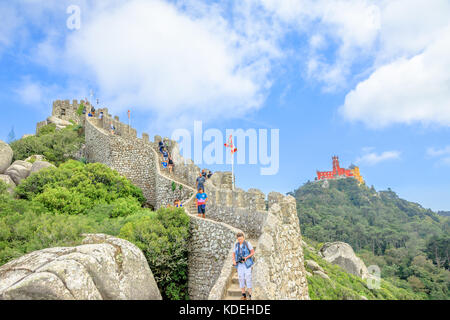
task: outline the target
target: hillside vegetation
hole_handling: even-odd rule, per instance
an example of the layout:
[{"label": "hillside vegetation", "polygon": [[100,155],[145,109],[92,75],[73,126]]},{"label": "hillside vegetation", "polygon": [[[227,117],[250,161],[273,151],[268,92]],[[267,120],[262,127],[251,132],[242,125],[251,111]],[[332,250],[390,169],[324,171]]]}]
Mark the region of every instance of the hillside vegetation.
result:
[{"label": "hillside vegetation", "polygon": [[72,160],[63,163],[57,168],[49,168],[32,174],[15,189],[15,198],[7,192],[7,185],[0,181],[0,266],[16,258],[33,251],[56,246],[73,246],[81,244],[82,233],[103,233],[122,238],[132,242],[142,250],[150,266],[163,298],[172,299],[187,299],[187,260],[188,256],[187,245],[189,241],[189,218],[183,209],[169,209],[163,208],[155,212],[141,207],[145,201],[142,191],[125,178],[103,164],[86,164]]},{"label": "hillside vegetation", "polygon": [[56,130],[56,127],[53,123],[40,128],[38,134],[34,136],[30,136],[13,142],[10,145],[14,153],[13,161],[18,160],[24,160],[29,157],[35,155],[43,155],[50,162],[56,165],[58,165],[72,158],[74,153],[79,150],[84,141],[84,131],[82,126],[78,125],[69,126],[61,130]]},{"label": "hillside vegetation", "polygon": [[397,286],[412,290],[424,298],[435,299],[449,299],[450,277],[448,255],[450,222],[448,218],[440,216],[430,210],[425,209],[418,204],[401,199],[391,190],[377,192],[373,187],[359,186],[355,179],[328,180],[328,187],[322,182],[313,183],[309,182],[291,193],[297,200],[297,206],[302,233],[305,237],[318,242],[342,241],[350,244],[358,255],[365,261],[366,265],[376,264],[380,267],[383,279],[388,279]]},{"label": "hillside vegetation", "polygon": [[[307,275],[308,287],[309,295],[312,300],[361,300],[365,298],[369,300],[416,300],[423,299],[424,296],[415,292],[409,288],[404,288],[398,287],[389,280],[381,279],[379,289],[368,289],[367,281],[347,272],[340,267],[330,263],[321,258],[316,252],[304,247],[304,256],[305,260],[312,260],[318,263],[330,279],[326,279],[314,275]],[[316,243],[315,246],[318,250],[321,245]],[[312,270],[307,270],[312,274]],[[307,242],[311,242],[304,238]]]}]

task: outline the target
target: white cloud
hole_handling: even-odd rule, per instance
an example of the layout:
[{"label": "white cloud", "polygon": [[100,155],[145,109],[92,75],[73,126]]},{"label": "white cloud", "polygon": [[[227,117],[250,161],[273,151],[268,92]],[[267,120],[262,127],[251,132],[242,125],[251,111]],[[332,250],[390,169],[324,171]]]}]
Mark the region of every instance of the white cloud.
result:
[{"label": "white cloud", "polygon": [[441,32],[439,39],[432,43],[421,53],[410,58],[402,58],[379,68],[366,80],[361,82],[346,96],[344,105],[340,110],[344,117],[350,120],[358,120],[373,128],[382,127],[396,123],[403,123],[410,124],[418,122],[427,125],[437,124],[446,126],[450,126],[450,72],[450,26]]},{"label": "white cloud", "polygon": [[[131,106],[137,110],[154,112],[158,117],[152,125],[179,125],[187,120],[200,119],[206,121],[213,119],[239,117],[260,107],[270,83],[268,75],[271,67],[270,61],[279,55],[270,38],[270,33],[256,33],[258,24],[254,24],[246,29],[237,29],[222,17],[216,7],[203,6],[204,13],[193,16],[171,4],[155,0],[151,1],[133,0],[120,2],[101,11],[94,7],[93,19],[84,19],[80,30],[72,33],[68,38],[63,61],[67,72],[86,81],[96,83],[99,97],[115,112],[126,110]],[[53,42],[47,41],[39,46],[44,60],[58,60],[51,56],[55,51],[50,50]]]},{"label": "white cloud", "polygon": [[355,0],[321,0],[317,1],[307,0],[294,1],[290,0],[263,0],[264,7],[283,23],[287,29],[293,28],[302,35],[309,37],[309,53],[305,58],[306,74],[308,78],[322,84],[325,91],[334,91],[344,88],[348,85],[347,79],[351,74],[351,68],[355,60],[370,56],[378,36],[380,27],[380,13],[379,2]]},{"label": "white cloud", "polygon": [[395,124],[413,124],[450,126],[450,73],[446,70],[450,70],[450,2],[445,0],[421,1],[398,0],[383,2],[381,6],[381,25],[379,37],[379,47],[376,52],[373,70],[368,78],[358,83],[355,88],[346,95],[345,102],[340,109],[341,114],[347,119],[353,121],[360,121],[370,128],[380,128]]},{"label": "white cloud", "polygon": [[449,145],[442,148],[437,148],[431,147],[427,149],[426,153],[427,157],[432,158],[438,158],[436,165],[442,164],[445,165],[450,165],[450,145]]},{"label": "white cloud", "polygon": [[[415,0],[354,1],[332,0],[263,0],[263,5],[279,19],[290,27],[294,26],[300,34],[305,34],[309,39],[309,52],[305,59],[305,73],[309,79],[322,83],[324,91],[336,91],[355,86],[347,95],[341,113],[346,119],[361,121],[371,128],[382,127],[397,123],[413,123],[450,125],[450,73],[445,70],[450,70],[450,2],[446,0],[433,0],[429,1]],[[358,64],[366,67],[354,69]]]},{"label": "white cloud", "polygon": [[[82,29],[73,33],[58,29],[65,23],[51,24],[47,21],[43,27],[37,24],[49,11],[60,20],[66,19],[64,7],[70,2],[58,2],[57,8],[51,7],[46,0],[19,0],[24,8],[23,17],[45,34],[42,41],[33,47],[34,61],[39,61],[51,70],[70,77],[77,87],[93,86],[102,100],[116,113],[131,107],[158,115],[151,125],[177,125],[199,117],[205,121],[224,118],[241,117],[261,107],[273,80],[272,67],[286,57],[300,60],[304,68],[299,76],[322,85],[322,90],[329,91],[354,89],[349,92],[340,111],[345,119],[362,122],[373,128],[399,123],[414,123],[450,125],[449,86],[449,31],[450,2],[446,0],[261,0],[246,0],[229,3],[192,0],[165,1],[159,0],[70,1],[82,6]],[[293,33],[305,40],[305,46],[297,47],[285,42],[285,36]]]},{"label": "white cloud", "polygon": [[445,155],[450,155],[450,146],[446,146],[446,147],[438,149],[433,147],[428,148],[426,154],[431,157],[437,157]]},{"label": "white cloud", "polygon": [[386,151],[379,154],[373,152],[365,154],[362,156],[357,158],[356,163],[356,164],[375,165],[381,162],[387,161],[388,160],[399,159],[402,152],[398,151]]},{"label": "white cloud", "polygon": [[0,3],[0,19],[1,23],[0,30],[0,53],[14,43],[14,36],[18,36],[15,33],[21,24],[22,20],[18,15],[15,9],[7,3]]}]

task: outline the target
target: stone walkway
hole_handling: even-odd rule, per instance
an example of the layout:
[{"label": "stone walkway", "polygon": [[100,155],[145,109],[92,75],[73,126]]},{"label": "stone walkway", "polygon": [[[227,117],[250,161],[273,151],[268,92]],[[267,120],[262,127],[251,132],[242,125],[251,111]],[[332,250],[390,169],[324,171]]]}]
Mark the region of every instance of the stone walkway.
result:
[{"label": "stone walkway", "polygon": [[[155,146],[152,150],[157,154],[157,159],[161,160],[157,163],[158,169],[160,174],[164,176],[170,180],[177,182],[181,184],[185,187],[190,189],[193,193],[189,200],[182,204],[188,215],[193,216],[197,216],[196,196],[197,190],[193,187],[189,186],[185,180],[178,177],[173,173],[169,173],[168,168],[162,168],[161,166],[162,156]],[[236,268],[233,268],[233,274],[229,285],[226,291],[227,293],[223,300],[240,300],[242,294],[239,285],[239,281],[237,272]],[[252,244],[256,251],[256,245],[258,241],[255,239],[249,239],[248,241]],[[206,218],[205,220],[216,222],[217,221]],[[224,263],[232,263],[232,261]],[[226,223],[220,222],[218,222],[224,224]],[[232,228],[232,226],[226,225]]]},{"label": "stone walkway", "polygon": [[[238,269],[234,268],[233,273],[231,281],[227,289],[227,293],[224,299],[225,300],[240,300],[242,295],[242,294],[241,290],[239,286],[239,282],[237,270]],[[248,239],[248,240],[253,246],[256,253],[256,246],[257,240],[252,239]]]}]

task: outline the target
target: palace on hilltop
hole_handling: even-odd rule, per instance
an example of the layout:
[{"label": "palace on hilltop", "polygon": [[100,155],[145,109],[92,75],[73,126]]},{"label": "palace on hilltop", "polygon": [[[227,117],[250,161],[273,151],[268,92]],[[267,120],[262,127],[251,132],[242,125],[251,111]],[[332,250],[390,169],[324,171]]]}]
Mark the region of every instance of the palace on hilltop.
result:
[{"label": "palace on hilltop", "polygon": [[334,179],[352,177],[359,181],[360,185],[361,184],[365,183],[361,175],[358,167],[352,164],[348,169],[340,167],[339,160],[338,156],[333,156],[332,159],[333,167],[333,171],[317,171],[317,175],[316,180]]}]

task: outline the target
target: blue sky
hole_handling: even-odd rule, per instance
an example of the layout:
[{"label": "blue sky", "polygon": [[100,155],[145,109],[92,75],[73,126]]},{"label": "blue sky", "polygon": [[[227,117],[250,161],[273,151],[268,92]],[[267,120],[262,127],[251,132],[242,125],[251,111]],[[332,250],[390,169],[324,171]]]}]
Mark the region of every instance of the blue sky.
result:
[{"label": "blue sky", "polygon": [[[19,0],[12,3],[0,2],[0,100],[1,106],[0,139],[6,141],[13,126],[17,138],[34,131],[36,123],[50,115],[52,101],[56,99],[83,99],[92,88],[102,104],[125,120],[128,108],[132,110],[134,127],[140,132],[170,136],[175,128],[193,129],[193,120],[203,120],[204,128],[231,129],[280,129],[280,170],[275,176],[260,176],[260,165],[237,165],[236,170],[237,185],[243,189],[258,188],[267,193],[273,190],[285,193],[314,178],[316,169],[331,170],[331,155],[339,155],[342,167],[357,163],[366,182],[379,190],[390,188],[406,199],[436,210],[450,210],[450,72],[450,3],[446,1],[368,1],[251,0],[239,1],[168,1],[116,0],[107,2]],[[80,7],[81,28],[70,30],[66,21],[74,15],[65,11],[71,4]],[[229,165],[214,165],[213,170],[229,170]]]}]

